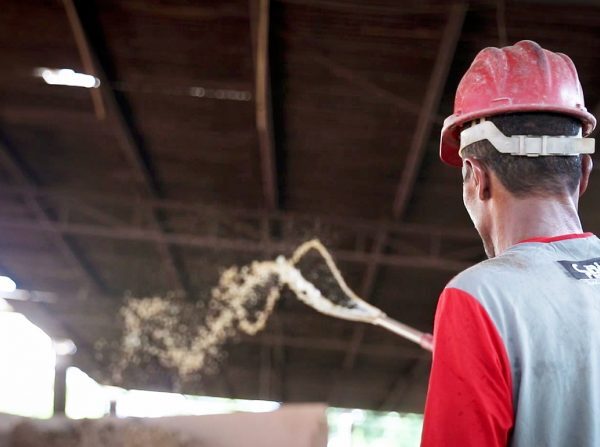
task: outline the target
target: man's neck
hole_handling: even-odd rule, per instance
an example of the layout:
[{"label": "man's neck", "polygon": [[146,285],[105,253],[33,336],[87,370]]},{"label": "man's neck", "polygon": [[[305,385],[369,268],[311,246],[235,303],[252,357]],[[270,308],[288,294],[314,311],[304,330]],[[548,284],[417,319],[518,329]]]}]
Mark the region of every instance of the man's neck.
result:
[{"label": "man's neck", "polygon": [[512,246],[524,240],[539,237],[551,237],[582,232],[582,226],[577,211],[577,204],[571,197],[561,200],[542,198],[512,199],[503,206],[497,208],[493,221],[494,225],[492,232],[492,242],[497,256]]}]

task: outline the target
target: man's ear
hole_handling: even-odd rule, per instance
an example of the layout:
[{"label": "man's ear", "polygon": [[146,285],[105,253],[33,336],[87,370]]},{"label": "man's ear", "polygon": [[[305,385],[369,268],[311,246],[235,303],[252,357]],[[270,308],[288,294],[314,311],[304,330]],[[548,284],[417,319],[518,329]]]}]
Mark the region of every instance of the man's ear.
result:
[{"label": "man's ear", "polygon": [[490,199],[492,186],[491,184],[490,173],[487,167],[481,161],[471,157],[467,157],[464,161],[465,167],[472,178],[476,188],[477,188],[477,193],[480,200],[486,200]]},{"label": "man's ear", "polygon": [[580,197],[584,194],[587,189],[588,184],[590,175],[593,167],[593,163],[592,159],[590,155],[584,154],[581,161],[581,176],[579,184],[579,195]]}]

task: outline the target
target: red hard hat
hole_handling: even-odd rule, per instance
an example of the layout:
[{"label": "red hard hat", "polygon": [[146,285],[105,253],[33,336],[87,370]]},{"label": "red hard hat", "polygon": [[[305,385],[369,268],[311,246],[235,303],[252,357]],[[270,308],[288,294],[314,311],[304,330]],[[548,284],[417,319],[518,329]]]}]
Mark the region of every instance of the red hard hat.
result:
[{"label": "red hard hat", "polygon": [[520,112],[555,112],[571,116],[582,121],[583,136],[590,135],[596,124],[596,118],[585,109],[583,93],[576,69],[571,59],[566,55],[545,50],[533,41],[521,41],[512,46],[501,48],[485,48],[478,54],[460,82],[455,97],[454,114],[445,119],[441,135],[440,156],[443,161],[452,166],[460,167],[463,163],[458,153],[461,127],[465,124],[476,119],[502,114]]}]

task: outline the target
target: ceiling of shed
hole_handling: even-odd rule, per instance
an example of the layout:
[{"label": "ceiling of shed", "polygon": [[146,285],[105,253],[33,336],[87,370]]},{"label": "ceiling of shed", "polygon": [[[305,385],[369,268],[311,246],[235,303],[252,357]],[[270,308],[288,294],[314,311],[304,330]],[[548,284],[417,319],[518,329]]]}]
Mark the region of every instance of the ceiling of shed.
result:
[{"label": "ceiling of shed", "polygon": [[[441,120],[451,112],[454,88],[475,54],[483,47],[528,38],[571,56],[577,65],[590,110],[600,112],[599,7],[553,2],[508,2],[499,21],[497,2],[416,2],[340,0],[271,0],[267,28],[258,1],[234,0],[208,2],[128,0],[77,1],[63,0],[5,1],[0,26],[3,69],[0,75],[0,267],[26,288],[56,292],[55,303],[24,302],[17,306],[56,337],[71,337],[80,348],[74,362],[96,377],[105,377],[105,362],[97,357],[97,342],[118,337],[117,312],[127,291],[139,297],[181,288],[191,299],[204,300],[224,267],[287,253],[306,238],[319,237],[333,250],[350,285],[360,294],[402,322],[430,332],[437,295],[453,274],[482,258],[483,250],[462,206],[459,173],[441,164],[436,156]],[[183,385],[182,391],[216,395],[296,401],[327,400],[331,405],[421,412],[429,363],[427,353],[381,330],[326,318],[286,297],[263,335],[231,345],[220,372]],[[85,89],[46,85],[32,73],[37,66],[92,72],[104,82],[94,94]],[[166,389],[178,386],[170,372],[149,367],[128,379],[127,386]],[[581,211],[588,230],[599,231],[600,213],[594,206],[600,190],[593,182]],[[268,30],[268,42],[260,38],[260,30]]]}]

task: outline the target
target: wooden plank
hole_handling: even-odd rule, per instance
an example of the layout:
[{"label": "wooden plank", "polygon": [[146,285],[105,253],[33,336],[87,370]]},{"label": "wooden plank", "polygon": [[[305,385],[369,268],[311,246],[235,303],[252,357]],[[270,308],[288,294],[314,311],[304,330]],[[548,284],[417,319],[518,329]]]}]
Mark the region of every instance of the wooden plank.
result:
[{"label": "wooden plank", "polygon": [[371,2],[353,2],[334,0],[278,0],[279,2],[287,4],[309,7],[312,9],[327,10],[339,13],[347,13],[380,15],[382,16],[412,14],[438,14],[443,12],[443,4],[436,3],[432,4],[421,2],[395,2],[394,6],[388,6],[381,4],[371,4]]},{"label": "wooden plank", "polygon": [[443,36],[441,40],[437,57],[432,71],[424,101],[420,111],[416,128],[410,146],[409,151],[397,190],[393,206],[393,215],[395,219],[403,219],[408,204],[412,197],[414,187],[431,131],[434,116],[437,111],[446,82],[448,73],[453,60],[457,44],[460,37],[464,20],[468,7],[466,3],[457,3],[452,6]]},{"label": "wooden plank", "polygon": [[[152,197],[160,197],[160,189],[148,163],[145,159],[141,148],[132,128],[116,98],[115,94],[110,85],[109,80],[97,54],[83,26],[82,20],[73,0],[63,0],[63,4],[78,47],[92,68],[94,75],[101,81],[100,89],[105,102],[110,124],[119,142],[125,156],[134,171],[137,180],[144,192]],[[189,287],[185,276],[171,249],[160,235],[156,241],[159,254],[163,258],[169,276],[179,290],[189,295]],[[159,235],[163,234],[165,229],[160,214],[152,211],[152,218]]]},{"label": "wooden plank", "polygon": [[456,228],[435,225],[403,223],[388,221],[383,222],[361,218],[334,216],[325,216],[307,213],[280,211],[266,213],[260,210],[227,206],[217,206],[200,203],[165,199],[150,198],[146,199],[132,196],[119,196],[93,192],[76,190],[65,188],[52,188],[46,187],[38,188],[16,187],[5,186],[0,191],[0,197],[10,197],[31,194],[37,197],[47,197],[52,200],[61,201],[77,200],[86,202],[90,206],[94,203],[102,208],[107,207],[124,207],[128,209],[137,206],[147,208],[155,208],[165,211],[194,213],[203,215],[207,213],[229,219],[233,218],[261,220],[266,217],[271,220],[286,222],[291,221],[314,221],[318,220],[324,225],[334,225],[353,232],[361,232],[374,233],[381,227],[387,231],[409,236],[413,235],[426,236],[434,234],[439,237],[455,239],[468,242],[481,241],[477,233],[473,228]]},{"label": "wooden plank", "polygon": [[[98,274],[93,268],[90,263],[76,248],[70,240],[65,235],[57,231],[53,222],[53,218],[44,206],[42,200],[38,197],[32,194],[24,194],[24,199],[25,203],[35,217],[37,224],[46,229],[47,236],[50,237],[53,244],[67,262],[77,268],[80,275],[89,286],[97,292],[105,293],[109,290]],[[37,186],[37,183],[28,170],[4,142],[0,142],[0,161],[6,168],[21,187],[32,190]]]},{"label": "wooden plank", "polygon": [[207,3],[206,6],[201,4],[177,5],[162,4],[159,2],[149,2],[141,0],[128,0],[125,2],[119,2],[117,7],[125,11],[139,15],[144,15],[179,20],[204,21],[230,19],[242,19],[246,17],[245,12],[242,7],[231,4]]},{"label": "wooden plank", "polygon": [[251,25],[255,68],[255,90],[256,124],[259,142],[260,158],[263,191],[266,208],[270,210],[277,209],[279,200],[276,168],[271,99],[269,59],[269,22],[270,0],[250,0]]},{"label": "wooden plank", "polygon": [[[360,289],[360,297],[372,302],[372,294],[379,268],[377,261],[378,256],[383,252],[388,236],[385,230],[381,228],[378,233],[375,241],[370,262],[367,263],[366,271]],[[352,336],[343,364],[343,369],[349,371],[353,369],[356,361],[357,356],[368,325],[360,324],[362,325],[355,325]]]},{"label": "wooden plank", "polygon": [[[70,235],[90,236],[118,240],[166,242],[173,245],[217,249],[245,253],[264,253],[264,244],[259,240],[252,240],[173,232],[163,233],[157,230],[140,228],[135,226],[108,226],[93,224],[85,224],[54,222],[51,226],[29,219],[20,219],[0,218],[0,228],[13,228],[38,232],[46,232]],[[467,262],[435,256],[423,256],[388,254],[380,254],[374,257],[375,261],[378,265],[383,265],[406,268],[439,270],[452,273],[461,271],[473,265]],[[373,255],[353,250],[343,249],[333,249],[332,253],[337,261],[355,263],[368,263],[373,261]],[[288,253],[297,246],[293,242],[271,242],[270,248],[276,253]]]},{"label": "wooden plank", "polygon": [[[433,117],[435,116],[460,34],[467,9],[466,4],[461,3],[453,5],[439,49],[438,55],[432,73],[424,103],[421,109],[416,129],[411,144],[399,186],[394,204],[393,214],[395,219],[402,219],[411,196],[433,122]],[[354,366],[358,350],[363,340],[365,331],[365,327],[357,327],[354,331],[343,366],[346,371],[351,370]],[[362,296],[368,299],[371,294],[374,286],[378,268],[377,263],[369,263],[363,285]],[[379,236],[373,254],[374,259],[380,255],[385,245],[385,234]]]},{"label": "wooden plank", "polygon": [[[77,46],[84,69],[87,74],[97,77],[96,67],[89,46],[85,44],[85,34],[80,21],[78,20],[78,16],[72,0],[64,0],[63,2],[68,18]],[[96,88],[89,89],[97,119],[103,121],[106,117],[106,109],[101,91]]]},{"label": "wooden plank", "polygon": [[[398,94],[375,84],[369,80],[357,74],[351,70],[335,62],[330,58],[315,51],[306,56],[313,62],[320,65],[328,70],[333,75],[348,82],[378,98],[395,106],[400,110],[408,113],[415,114],[418,107],[411,101]],[[439,121],[438,117],[428,117],[431,119]]]}]

